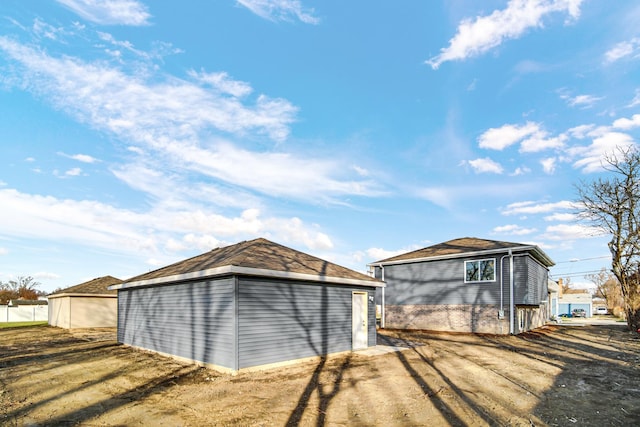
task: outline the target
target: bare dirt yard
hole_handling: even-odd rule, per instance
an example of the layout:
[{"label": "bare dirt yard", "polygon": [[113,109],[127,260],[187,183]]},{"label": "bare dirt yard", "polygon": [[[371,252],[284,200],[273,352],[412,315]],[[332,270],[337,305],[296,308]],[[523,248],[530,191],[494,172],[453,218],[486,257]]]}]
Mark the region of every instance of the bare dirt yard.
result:
[{"label": "bare dirt yard", "polygon": [[380,331],[379,343],[406,347],[401,351],[370,355],[366,352],[346,353],[323,359],[265,371],[241,373],[234,376],[179,362],[163,356],[117,344],[114,330],[80,330],[71,332],[46,326],[0,329],[0,425],[13,426],[59,425],[276,426],[341,426],[446,425],[459,426],[504,425],[527,426],[621,426],[640,425],[640,339],[621,324],[591,326],[551,326],[520,336],[488,336],[441,334],[418,332]]}]

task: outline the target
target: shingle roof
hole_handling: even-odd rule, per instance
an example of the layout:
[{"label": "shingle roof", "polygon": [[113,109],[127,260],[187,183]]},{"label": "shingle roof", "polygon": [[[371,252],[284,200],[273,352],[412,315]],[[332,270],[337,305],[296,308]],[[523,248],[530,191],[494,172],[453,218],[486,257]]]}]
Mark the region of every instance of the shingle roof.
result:
[{"label": "shingle roof", "polygon": [[108,286],[122,283],[123,281],[117,278],[110,276],[103,276],[105,277],[96,278],[78,285],[75,285],[58,291],[49,295],[50,296],[55,296],[65,294],[113,294],[117,294],[117,290],[108,290]]},{"label": "shingle roof", "polygon": [[541,250],[534,245],[483,239],[472,237],[465,237],[456,239],[388,258],[372,263],[376,264],[400,261],[409,261],[414,259],[418,259],[438,257],[453,257],[456,255],[462,255],[473,252],[486,252],[519,248],[530,250],[537,259],[548,266],[554,265],[553,261]]},{"label": "shingle roof", "polygon": [[375,283],[380,281],[369,276],[273,242],[263,238],[259,238],[249,241],[244,241],[233,245],[215,249],[208,252],[144,274],[129,279],[124,283],[129,283],[181,275],[230,266],[290,273],[296,273],[316,276],[367,281]]}]

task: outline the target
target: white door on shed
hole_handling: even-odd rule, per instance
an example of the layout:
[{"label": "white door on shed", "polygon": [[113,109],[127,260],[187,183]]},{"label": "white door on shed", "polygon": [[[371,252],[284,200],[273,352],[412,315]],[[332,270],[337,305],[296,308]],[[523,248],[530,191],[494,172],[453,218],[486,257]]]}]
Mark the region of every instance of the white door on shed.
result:
[{"label": "white door on shed", "polygon": [[355,350],[364,349],[368,347],[367,321],[368,315],[368,306],[367,302],[368,294],[365,292],[352,292],[352,349]]}]

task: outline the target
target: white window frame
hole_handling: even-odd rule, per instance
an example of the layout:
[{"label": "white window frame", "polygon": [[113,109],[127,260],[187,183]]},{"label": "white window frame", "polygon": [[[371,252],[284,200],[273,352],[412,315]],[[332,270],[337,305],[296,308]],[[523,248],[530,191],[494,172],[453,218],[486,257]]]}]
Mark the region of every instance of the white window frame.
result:
[{"label": "white window frame", "polygon": [[[464,278],[464,283],[479,283],[496,282],[496,258],[484,258],[486,259],[466,260],[464,262],[464,272],[463,270]],[[493,265],[493,278],[489,280],[483,280],[479,278],[478,280],[467,280],[467,263],[477,263],[479,264],[487,261],[491,261]],[[479,267],[477,271],[480,271]],[[480,267],[480,265],[477,266]]]}]

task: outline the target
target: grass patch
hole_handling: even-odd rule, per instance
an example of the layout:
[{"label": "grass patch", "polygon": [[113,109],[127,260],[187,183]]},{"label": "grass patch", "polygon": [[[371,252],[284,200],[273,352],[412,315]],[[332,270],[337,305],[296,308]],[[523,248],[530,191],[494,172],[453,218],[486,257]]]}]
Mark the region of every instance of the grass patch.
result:
[{"label": "grass patch", "polygon": [[49,323],[46,321],[30,321],[28,322],[0,322],[0,329],[11,328],[23,327],[36,326],[45,326]]}]

